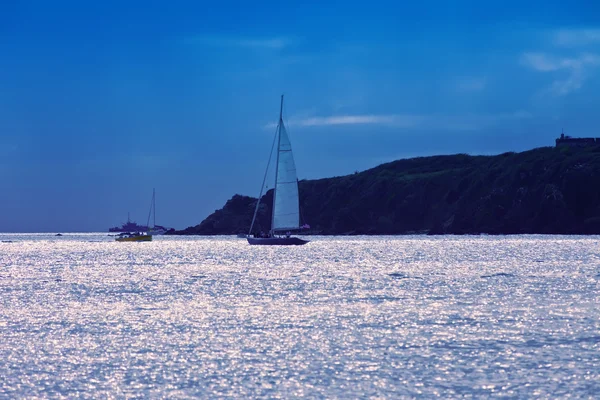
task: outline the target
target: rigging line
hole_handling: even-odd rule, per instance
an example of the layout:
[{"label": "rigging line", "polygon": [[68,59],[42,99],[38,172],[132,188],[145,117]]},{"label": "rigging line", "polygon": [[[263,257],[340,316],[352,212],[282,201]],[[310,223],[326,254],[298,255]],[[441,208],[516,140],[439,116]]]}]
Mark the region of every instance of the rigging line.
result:
[{"label": "rigging line", "polygon": [[273,152],[276,140],[278,135],[277,135],[279,127],[279,123],[278,122],[276,129],[268,161],[263,180],[261,187],[260,193],[258,197],[255,209],[250,228],[249,232],[249,236],[252,232],[253,228],[257,214],[261,198],[263,193],[263,189],[264,189],[267,176],[272,157]]},{"label": "rigging line", "polygon": [[147,221],[146,229],[149,229],[149,224],[152,211],[152,207],[154,198],[154,195],[151,201],[151,205],[148,216]]},{"label": "rigging line", "polygon": [[[300,224],[301,226],[305,224],[306,224],[306,222],[303,216],[302,208],[301,203],[299,200],[299,210]],[[299,182],[300,181],[296,181],[298,182],[298,196],[300,200]]]}]

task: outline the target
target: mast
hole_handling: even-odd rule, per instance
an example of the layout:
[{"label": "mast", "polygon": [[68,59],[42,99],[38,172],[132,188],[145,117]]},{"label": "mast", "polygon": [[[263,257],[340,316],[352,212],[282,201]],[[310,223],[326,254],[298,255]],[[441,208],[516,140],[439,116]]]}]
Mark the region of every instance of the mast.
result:
[{"label": "mast", "polygon": [[282,121],[282,115],[283,103],[283,99],[284,95],[282,93],[281,97],[280,112],[280,121]]},{"label": "mast", "polygon": [[280,149],[281,133],[281,129],[283,122],[282,118],[283,100],[284,95],[282,93],[281,97],[280,112],[280,116],[278,126],[277,138],[278,142],[277,147],[276,169],[275,181],[273,197],[272,212],[271,232],[274,234],[275,233],[274,226],[275,208],[276,202],[277,188],[279,163]]},{"label": "mast", "polygon": [[154,209],[153,218],[153,227],[156,227],[156,214],[155,197],[155,188],[153,188],[153,211]]},{"label": "mast", "polygon": [[[154,187],[153,190],[153,195],[151,200],[151,204],[148,215],[146,229],[150,230],[150,224],[149,226],[151,216],[152,216],[154,208],[155,208],[155,196]],[[155,213],[154,215],[154,225],[155,223]]]}]

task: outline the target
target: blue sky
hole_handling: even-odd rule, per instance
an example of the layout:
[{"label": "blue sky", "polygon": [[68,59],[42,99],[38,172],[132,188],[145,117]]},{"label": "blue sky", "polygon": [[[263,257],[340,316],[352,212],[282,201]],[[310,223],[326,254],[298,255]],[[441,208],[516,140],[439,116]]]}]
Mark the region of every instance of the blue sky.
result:
[{"label": "blue sky", "polygon": [[102,231],[125,220],[129,210],[133,219],[145,223],[153,186],[157,191],[158,223],[180,228],[196,224],[236,193],[257,195],[277,118],[280,93],[286,93],[285,112],[300,178],[318,178],[350,173],[403,157],[455,153],[492,154],[551,145],[562,129],[575,136],[598,136],[600,88],[600,6],[591,1],[508,1],[489,3],[478,1],[364,2],[285,2],[109,1],[105,2],[10,0],[0,3],[0,174],[1,192],[0,231]]}]

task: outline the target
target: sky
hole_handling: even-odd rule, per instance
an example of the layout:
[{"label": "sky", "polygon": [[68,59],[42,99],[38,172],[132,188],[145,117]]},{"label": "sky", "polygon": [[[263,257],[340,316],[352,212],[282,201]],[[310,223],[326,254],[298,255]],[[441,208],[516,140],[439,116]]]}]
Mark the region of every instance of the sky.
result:
[{"label": "sky", "polygon": [[552,145],[561,131],[574,136],[600,136],[600,5],[593,1],[443,1],[397,2],[307,1],[215,2],[191,1],[80,1],[5,0],[0,3],[0,232],[104,231],[127,220],[128,211],[135,222],[146,223],[153,187],[156,191],[157,223],[179,229],[196,225],[235,194],[258,195],[279,113],[279,96],[285,94],[284,113],[300,180],[349,174],[400,158],[453,153],[494,154]]}]

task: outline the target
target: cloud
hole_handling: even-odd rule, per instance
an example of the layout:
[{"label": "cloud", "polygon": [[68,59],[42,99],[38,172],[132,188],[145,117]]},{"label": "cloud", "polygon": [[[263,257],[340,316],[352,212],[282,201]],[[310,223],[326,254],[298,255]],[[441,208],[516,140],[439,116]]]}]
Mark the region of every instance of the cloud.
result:
[{"label": "cloud", "polygon": [[263,38],[241,37],[211,35],[198,35],[196,36],[188,37],[184,39],[186,43],[200,44],[208,46],[221,47],[235,47],[251,49],[263,49],[280,50],[290,46],[296,42],[296,40],[292,38],[283,36],[279,37]]},{"label": "cloud", "polygon": [[551,58],[545,54],[541,53],[526,53],[522,55],[521,60],[522,64],[531,68],[538,71],[546,72],[551,71],[555,71],[562,68],[561,64],[556,60]]},{"label": "cloud", "polygon": [[296,122],[297,125],[302,126],[318,126],[370,124],[401,126],[414,126],[420,123],[423,117],[416,115],[342,115],[340,116],[318,117],[307,118]]},{"label": "cloud", "polygon": [[[545,36],[552,48],[549,52],[527,52],[521,55],[521,64],[536,71],[550,75],[555,80],[540,94],[545,95],[564,96],[581,89],[596,68],[600,67],[600,56],[597,51],[600,45],[600,29],[596,28],[572,29],[563,28],[544,32]],[[560,50],[562,54],[566,51],[578,51],[578,54],[564,55],[556,52]]]},{"label": "cloud", "polygon": [[460,92],[478,92],[482,91],[486,88],[487,84],[487,78],[483,77],[468,77],[459,79],[455,83],[455,89]]},{"label": "cloud", "polygon": [[[285,121],[286,126],[307,127],[331,126],[342,125],[383,125],[399,127],[413,127],[418,126],[421,122],[424,116],[416,115],[333,115],[335,116],[319,117],[291,118]],[[273,123],[269,123],[264,128],[274,128],[277,124]]]},{"label": "cloud", "polygon": [[552,72],[565,71],[568,75],[566,79],[558,79],[553,82],[548,90],[555,95],[562,96],[580,89],[588,77],[590,69],[600,66],[600,55],[589,53],[585,53],[575,57],[559,57],[542,53],[524,53],[521,58],[522,64],[536,71],[545,73]]},{"label": "cloud", "polygon": [[556,46],[567,47],[582,47],[600,43],[600,29],[591,28],[589,29],[560,29],[552,32],[552,41]]},{"label": "cloud", "polygon": [[522,57],[522,61],[525,65],[542,72],[556,71],[565,69],[569,70],[583,68],[587,66],[595,66],[600,65],[600,56],[595,54],[586,53],[574,58],[562,58],[553,56],[543,53],[525,53]]},{"label": "cloud", "polygon": [[[292,118],[285,122],[287,126],[298,127],[320,127],[350,125],[374,125],[398,128],[423,129],[434,129],[452,131],[473,131],[483,129],[505,121],[525,119],[531,117],[530,113],[523,111],[516,111],[518,112],[503,114],[491,114],[477,115],[473,114],[457,115],[396,114],[378,115],[337,115],[324,117]],[[272,129],[277,125],[273,123],[266,125],[265,128]]]}]

